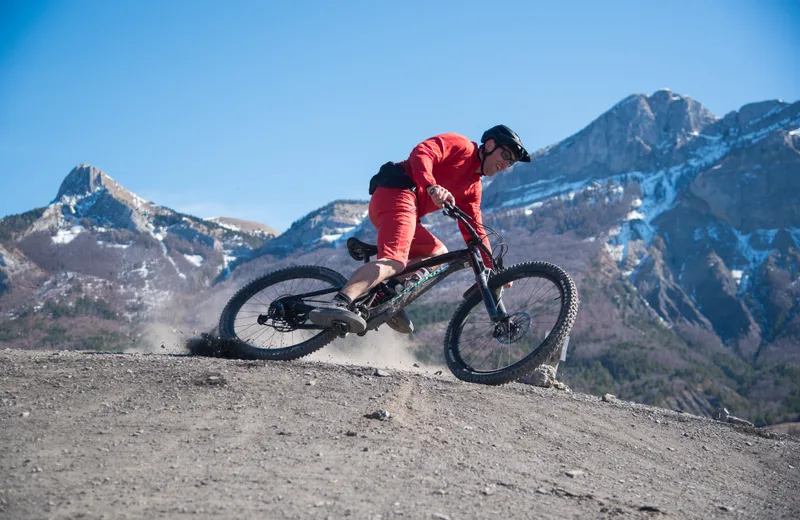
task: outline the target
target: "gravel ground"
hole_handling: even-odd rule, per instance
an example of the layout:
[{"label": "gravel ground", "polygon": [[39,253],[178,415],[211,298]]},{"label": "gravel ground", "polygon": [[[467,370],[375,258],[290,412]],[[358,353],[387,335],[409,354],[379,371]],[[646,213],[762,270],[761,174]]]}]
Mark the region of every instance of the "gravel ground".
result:
[{"label": "gravel ground", "polygon": [[564,518],[800,518],[800,442],[792,438],[628,402],[518,384],[494,387],[465,384],[434,370],[393,370],[319,362],[251,362],[184,356],[0,350],[0,519],[44,518],[427,518],[431,519]]}]

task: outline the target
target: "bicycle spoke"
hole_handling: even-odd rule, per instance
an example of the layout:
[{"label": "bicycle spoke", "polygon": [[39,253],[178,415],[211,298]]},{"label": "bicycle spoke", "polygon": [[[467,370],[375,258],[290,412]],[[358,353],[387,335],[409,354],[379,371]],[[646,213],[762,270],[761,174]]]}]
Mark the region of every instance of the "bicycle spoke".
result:
[{"label": "bicycle spoke", "polygon": [[[484,303],[479,303],[467,316],[459,329],[458,351],[463,361],[474,370],[478,372],[494,372],[503,370],[522,360],[535,350],[548,336],[556,325],[563,301],[560,290],[553,280],[543,276],[525,276],[524,278],[512,280],[515,284],[510,288],[504,289],[500,300],[504,305],[508,319],[507,323],[493,323],[486,312],[480,312]],[[501,332],[495,327],[504,327]]]},{"label": "bicycle spoke", "polygon": [[[485,340],[483,344],[472,357],[474,359],[488,346],[490,342],[492,342],[494,338],[489,337],[489,338]],[[491,355],[491,350],[488,355],[486,356]],[[486,359],[485,357],[484,360]]]},{"label": "bicycle spoke", "polygon": [[[270,305],[279,299],[289,296],[306,294],[335,287],[329,282],[312,278],[291,278],[268,286],[249,296],[241,306],[233,319],[235,335],[242,341],[260,348],[269,349],[279,349],[301,344],[316,336],[323,330],[298,329],[279,319],[268,318],[262,326],[256,320],[261,316],[266,316],[270,311]],[[315,302],[325,302],[330,300],[336,292],[332,290],[329,295],[319,295],[302,301],[313,306]]]}]

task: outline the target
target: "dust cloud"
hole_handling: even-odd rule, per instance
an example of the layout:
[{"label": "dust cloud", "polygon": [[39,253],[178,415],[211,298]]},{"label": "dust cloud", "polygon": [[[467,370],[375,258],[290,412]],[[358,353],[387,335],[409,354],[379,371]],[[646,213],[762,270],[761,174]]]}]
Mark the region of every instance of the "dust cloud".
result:
[{"label": "dust cloud", "polygon": [[413,371],[427,371],[444,369],[444,367],[435,365],[424,365],[416,359],[413,353],[413,345],[408,336],[395,332],[389,328],[383,326],[375,331],[371,331],[362,337],[350,334],[345,338],[340,338],[304,359],[342,365],[350,364],[372,366],[377,368],[398,369]]},{"label": "dust cloud", "polygon": [[151,322],[146,324],[144,329],[135,347],[125,350],[124,353],[138,353],[142,354],[151,353],[176,354],[184,352],[183,346],[185,340],[179,330],[170,324],[161,322]]},{"label": "dust cloud", "polygon": [[151,312],[154,318],[140,325],[137,335],[137,340],[134,346],[124,351],[128,353],[181,355],[187,353],[187,344],[201,336],[215,335],[220,314],[233,293],[233,287],[211,294],[203,293],[190,296],[183,295],[174,297]]},{"label": "dust cloud", "polygon": [[[196,295],[192,298],[176,297],[164,303],[156,314],[160,318],[142,325],[138,345],[126,351],[130,352],[181,355],[185,354],[218,357],[229,357],[230,351],[217,336],[217,329],[220,313],[234,292],[234,287],[211,294]],[[362,337],[352,334],[344,338],[338,338],[318,351],[301,359],[340,365],[360,365],[378,368],[425,372],[446,370],[445,366],[422,364],[414,355],[414,337],[398,333],[384,325]]]},{"label": "dust cloud", "polygon": [[[446,370],[444,366],[421,363],[414,355],[414,346],[408,337],[387,329],[378,331],[372,331],[364,337],[350,335],[346,338],[338,338],[318,351],[302,358],[301,361],[314,361],[328,364],[370,366],[375,368],[400,370],[412,372],[436,372]],[[180,346],[181,353],[187,353],[193,356],[236,358],[235,347],[222,340],[214,333],[203,333],[198,335],[182,339]]]}]

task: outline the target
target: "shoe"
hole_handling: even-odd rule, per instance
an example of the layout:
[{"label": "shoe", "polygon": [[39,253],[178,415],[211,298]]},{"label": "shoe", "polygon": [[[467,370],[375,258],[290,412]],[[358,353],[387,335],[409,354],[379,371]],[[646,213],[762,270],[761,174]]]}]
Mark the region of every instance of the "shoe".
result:
[{"label": "shoe", "polygon": [[405,334],[410,334],[414,331],[414,327],[413,323],[408,316],[404,309],[402,309],[393,315],[386,323],[389,327],[398,332]]},{"label": "shoe", "polygon": [[367,324],[365,320],[358,314],[348,309],[345,304],[329,303],[319,303],[309,314],[309,318],[311,322],[322,327],[328,328],[333,326],[333,322],[338,321],[347,324],[350,332],[358,334],[366,330]]}]

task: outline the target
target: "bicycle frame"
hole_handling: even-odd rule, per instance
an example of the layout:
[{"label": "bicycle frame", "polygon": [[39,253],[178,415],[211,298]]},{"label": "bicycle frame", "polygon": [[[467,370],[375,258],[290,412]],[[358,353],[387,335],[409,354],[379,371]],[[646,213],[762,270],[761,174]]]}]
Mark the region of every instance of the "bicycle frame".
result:
[{"label": "bicycle frame", "polygon": [[[444,209],[445,215],[459,221],[464,225],[471,237],[467,244],[467,248],[432,257],[408,266],[402,272],[395,274],[393,279],[415,272],[424,267],[435,268],[430,274],[411,287],[404,290],[387,301],[373,307],[369,306],[379,291],[386,291],[387,287],[382,281],[364,295],[356,299],[354,303],[363,305],[367,311],[367,330],[373,330],[390,319],[392,315],[410,304],[448,276],[467,267],[472,267],[478,288],[489,316],[495,324],[508,318],[500,298],[496,301],[487,283],[492,269],[486,268],[481,255],[482,251],[491,257],[491,254],[476,231],[467,220],[468,216],[455,206],[449,205]],[[283,307],[284,303],[291,306],[301,314],[309,312],[314,307],[303,302],[301,299],[338,292],[344,286],[337,286],[322,290],[303,294],[288,296],[271,304]],[[309,329],[321,328],[314,324],[296,324],[296,328]],[[291,302],[296,299],[300,302]]]},{"label": "bicycle frame", "polygon": [[[479,234],[469,222],[466,214],[454,205],[446,204],[444,210],[444,215],[458,221],[464,226],[470,236],[466,249],[456,251],[433,257],[409,266],[394,277],[398,277],[415,272],[424,267],[432,267],[441,266],[428,276],[387,303],[394,303],[400,301],[394,306],[384,304],[375,309],[379,315],[383,306],[389,307],[392,314],[411,303],[434,285],[456,271],[471,266],[475,275],[477,286],[483,298],[488,313],[493,322],[500,321],[507,316],[500,300],[496,303],[488,287],[489,274],[492,270],[485,267],[481,254],[482,251],[490,258],[491,253],[483,242]],[[502,268],[502,259],[498,259],[498,268]],[[428,279],[433,279],[432,283],[425,283]]]}]

